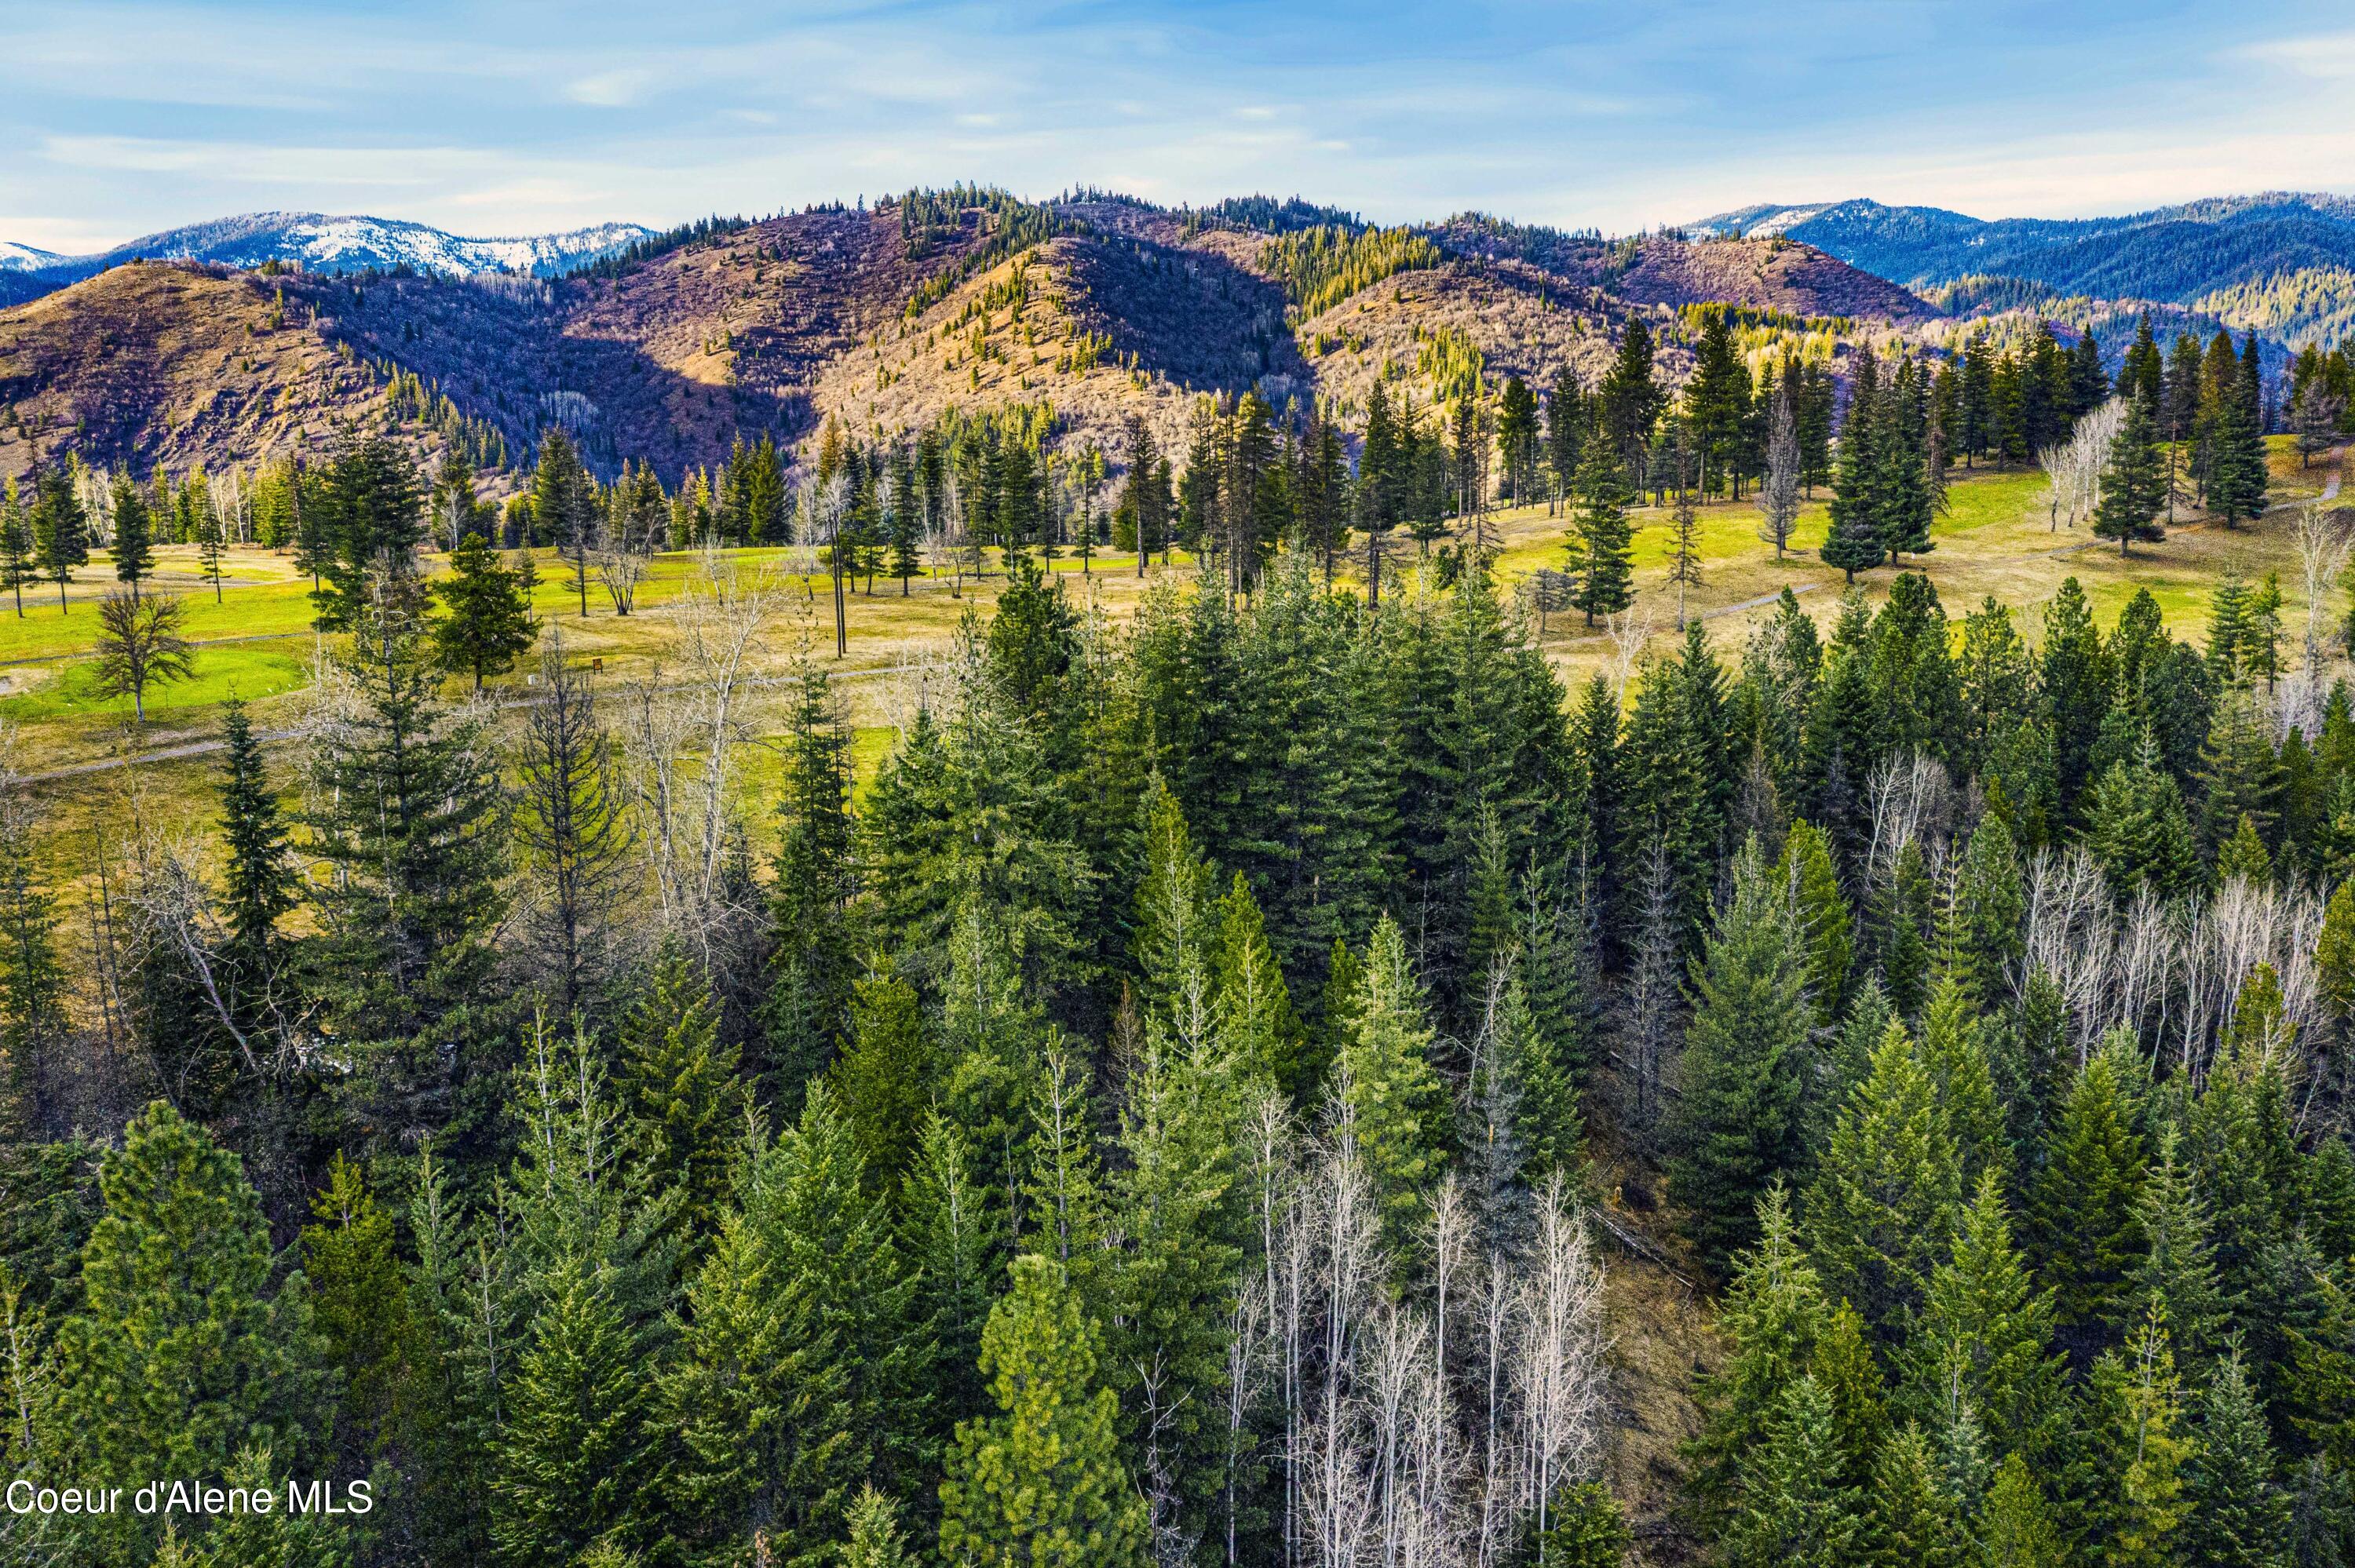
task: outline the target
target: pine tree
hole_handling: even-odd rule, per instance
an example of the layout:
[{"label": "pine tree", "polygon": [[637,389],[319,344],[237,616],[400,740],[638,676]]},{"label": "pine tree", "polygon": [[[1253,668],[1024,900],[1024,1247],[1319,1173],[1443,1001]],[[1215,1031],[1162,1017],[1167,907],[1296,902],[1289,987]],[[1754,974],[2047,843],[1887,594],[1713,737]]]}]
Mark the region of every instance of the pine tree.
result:
[{"label": "pine tree", "polygon": [[[334,1417],[333,1382],[323,1371],[307,1287],[298,1273],[270,1290],[273,1259],[261,1207],[235,1157],[167,1105],[158,1101],[127,1124],[123,1147],[103,1158],[100,1181],[105,1208],[82,1251],[82,1306],[59,1326],[56,1348],[56,1473],[116,1480],[224,1477],[249,1448],[265,1448],[288,1467],[321,1453]],[[129,1510],[91,1523],[91,1555],[128,1563],[155,1542],[156,1519]]]},{"label": "pine tree", "polygon": [[1230,1357],[1247,1230],[1240,1177],[1239,1147],[1249,1086],[1228,1043],[1193,1010],[1184,1010],[1173,1030],[1150,1018],[1119,1128],[1120,1164],[1108,1186],[1106,1207],[1112,1229],[1124,1243],[1107,1268],[1104,1381],[1119,1397],[1127,1451],[1140,1455],[1154,1535],[1208,1535],[1215,1500],[1225,1480],[1229,1426],[1221,1416],[1231,1373]]},{"label": "pine tree", "polygon": [[871,974],[853,985],[850,1040],[829,1071],[829,1080],[858,1143],[865,1170],[876,1192],[895,1195],[912,1161],[940,1076],[932,1030],[917,992],[906,980],[887,971]]},{"label": "pine tree", "polygon": [[858,1485],[905,1477],[920,1459],[922,1430],[912,1397],[927,1355],[914,1335],[912,1287],[880,1203],[869,1197],[854,1139],[824,1083],[810,1085],[797,1126],[762,1150],[745,1182],[741,1209],[725,1213],[709,1256],[688,1288],[689,1325],[663,1393],[684,1451],[674,1485],[702,1543],[741,1552],[762,1532],[782,1562],[819,1563],[835,1546]]},{"label": "pine tree", "polygon": [[1880,566],[1886,553],[1876,482],[1881,464],[1881,396],[1874,360],[1868,350],[1855,360],[1848,408],[1840,428],[1828,534],[1820,553],[1826,563],[1841,569],[1851,585],[1857,572]]},{"label": "pine tree", "polygon": [[2216,1279],[2207,1204],[2178,1155],[2179,1133],[2169,1127],[2158,1134],[2159,1159],[2150,1166],[2135,1216],[2145,1250],[2134,1264],[2121,1304],[2139,1312],[2156,1302],[2186,1361],[2205,1357],[2219,1349],[2230,1306]]},{"label": "pine tree", "polygon": [[953,1431],[955,1422],[981,1414],[986,1403],[977,1370],[982,1331],[990,1310],[1003,1227],[987,1193],[975,1181],[964,1136],[955,1125],[935,1112],[922,1120],[918,1143],[900,1200],[900,1245],[917,1283],[911,1311],[918,1340],[933,1347],[932,1428],[939,1432]]},{"label": "pine tree", "polygon": [[432,624],[432,638],[436,662],[450,673],[470,675],[475,691],[481,690],[485,675],[506,671],[535,641],[538,627],[517,573],[501,564],[482,535],[470,532],[463,535],[450,557],[451,575],[434,586],[446,614]]},{"label": "pine tree", "polygon": [[2100,482],[2100,495],[2092,529],[2097,537],[2117,542],[2122,557],[2130,554],[2131,542],[2163,539],[2164,532],[2155,519],[2166,498],[2166,482],[2160,462],[2155,408],[2139,395],[2128,401],[2126,417],[2112,440]]},{"label": "pine tree", "polygon": [[2023,1455],[2007,1455],[1997,1471],[1979,1533],[1980,1552],[1989,1568],[2058,1568],[2070,1560],[2045,1496]]},{"label": "pine tree", "polygon": [[19,789],[0,790],[0,1128],[15,1138],[47,1131],[53,1121],[55,1053],[66,1036],[68,980],[57,950],[58,901],[44,874],[43,856],[34,836],[35,817]]},{"label": "pine tree", "polygon": [[490,1531],[505,1561],[541,1568],[561,1568],[590,1544],[611,1532],[629,1540],[647,1527],[644,1467],[654,1450],[644,1351],[610,1286],[588,1259],[564,1262],[542,1287],[546,1295],[504,1395],[505,1413]]},{"label": "pine tree", "polygon": [[1694,974],[1695,1006],[1681,1066],[1682,1094],[1675,1107],[1678,1150],[1669,1163],[1669,1191],[1676,1202],[1692,1212],[1691,1234],[1717,1267],[1753,1240],[1757,1202],[1769,1185],[1794,1169],[1802,1155],[1801,1087],[1813,1074],[1812,1016],[1805,992],[1806,956],[1785,890],[1764,870],[1754,837],[1735,864],[1733,896],[1721,912]]},{"label": "pine tree", "polygon": [[140,583],[154,572],[152,522],[140,490],[126,472],[116,475],[112,498],[112,536],[111,550],[117,579],[130,587],[134,603],[140,597]]},{"label": "pine tree", "polygon": [[31,508],[31,528],[35,554],[43,574],[58,587],[61,614],[68,611],[66,589],[75,567],[86,564],[90,556],[88,519],[69,478],[62,468],[53,463],[36,473]]},{"label": "pine tree", "polygon": [[2025,954],[2025,898],[2014,838],[2000,818],[1989,814],[1974,829],[1963,855],[1942,921],[1941,955],[1945,969],[1971,1006],[1983,1015],[1992,1013],[2013,993]]},{"label": "pine tree", "polygon": [[1902,1023],[1892,1022],[1872,1055],[1870,1075],[1840,1113],[1808,1193],[1806,1211],[1810,1249],[1824,1271],[1828,1289],[1849,1298],[1884,1340],[1895,1341],[1906,1319],[1923,1301],[1934,1263],[1953,1228],[1962,1202],[1960,1160],[1936,1099],[1935,1086]]},{"label": "pine tree", "polygon": [[797,694],[784,739],[784,776],[778,805],[779,836],[770,902],[771,982],[765,1008],[769,1049],[768,1069],[780,1106],[788,1112],[797,1109],[804,1086],[828,1065],[849,1021],[850,996],[856,972],[849,906],[858,883],[850,800],[850,735],[826,673],[803,652],[796,659]]},{"label": "pine tree", "polygon": [[327,1363],[341,1372],[343,1390],[336,1436],[358,1472],[388,1438],[408,1361],[413,1351],[408,1299],[395,1251],[393,1220],[370,1192],[359,1169],[338,1155],[330,1162],[328,1184],[314,1197],[313,1222],[302,1231],[303,1257],[313,1295],[314,1319]]},{"label": "pine tree", "polygon": [[1832,863],[1828,839],[1803,818],[1793,822],[1775,872],[1776,881],[1786,885],[1806,941],[1807,988],[1819,1024],[1828,1026],[1842,1014],[1853,951],[1850,914]]},{"label": "pine tree", "polygon": [[848,1537],[840,1555],[840,1568],[916,1568],[917,1560],[906,1546],[897,1522],[897,1511],[890,1499],[870,1485],[863,1489],[847,1511]]},{"label": "pine tree", "polygon": [[1831,1319],[1818,1275],[1796,1236],[1785,1191],[1772,1187],[1759,1203],[1759,1242],[1735,1260],[1733,1275],[1720,1308],[1719,1326],[1732,1349],[1722,1367],[1702,1378],[1698,1391],[1705,1424],[1687,1449],[1695,1466],[1691,1489],[1700,1507],[1712,1517],[1722,1517],[1741,1495],[1742,1467],[1761,1446],[1786,1390],[1812,1363]]},{"label": "pine tree", "polygon": [[1910,1425],[1893,1435],[1881,1450],[1868,1493],[1858,1561],[1882,1568],[1942,1568],[1965,1561],[1965,1541],[1954,1498],[1947,1493],[1930,1446],[1918,1428]]},{"label": "pine tree", "polygon": [[226,774],[220,791],[222,837],[226,858],[221,913],[228,931],[227,953],[240,991],[250,1000],[262,997],[276,969],[281,941],[277,925],[297,904],[296,879],[289,862],[286,832],[264,769],[261,747],[241,703],[233,698],[224,707],[223,732]]},{"label": "pine tree", "polygon": [[1934,1085],[1939,1108],[1960,1160],[1961,1181],[1966,1191],[1976,1190],[1983,1174],[1992,1174],[2008,1185],[2011,1164],[2005,1110],[1999,1097],[1987,1047],[1988,1025],[1955,980],[1949,977],[1938,980],[1923,1011],[1920,1054]]},{"label": "pine tree", "polygon": [[1735,1568],[1852,1568],[1863,1531],[1863,1502],[1851,1489],[1837,1486],[1829,1402],[1813,1377],[1803,1374],[1785,1392],[1762,1443],[1743,1467],[1742,1499],[1720,1542],[1724,1563]]},{"label": "pine tree", "polygon": [[2275,1459],[2264,1420],[2238,1356],[2226,1357],[2193,1402],[2199,1443],[2185,1477],[2183,1523],[2178,1548],[2181,1562],[2246,1565],[2250,1568],[2282,1568],[2290,1562],[2291,1499],[2275,1485]]},{"label": "pine tree", "polygon": [[2103,1562],[2137,1568],[2155,1568],[2179,1561],[2179,1531],[2188,1510],[2184,1470],[2195,1446],[2184,1425],[2180,1390],[2165,1327],[2154,1315],[2146,1319],[2123,1347],[2105,1353],[2095,1364],[2088,1383],[2083,1416],[2087,1436],[2076,1520],[2086,1542],[2098,1544]]},{"label": "pine tree", "polygon": [[1241,1078],[1273,1085],[1296,1105],[1305,1103],[1314,1085],[1308,1081],[1304,1056],[1304,1027],[1295,1012],[1284,975],[1267,938],[1264,919],[1244,875],[1237,872],[1227,895],[1217,906],[1218,946],[1214,977],[1215,1017],[1225,1048]]},{"label": "pine tree", "polygon": [[687,1236],[699,1238],[712,1233],[729,1192],[748,1099],[736,1075],[737,1050],[720,1037],[719,1015],[705,979],[681,951],[667,947],[658,954],[645,988],[622,1024],[619,1087],[633,1125],[634,1149],[656,1188],[677,1193],[678,1222]]},{"label": "pine tree", "polygon": [[1144,807],[1143,871],[1137,881],[1129,951],[1139,977],[1138,1002],[1142,1011],[1164,1012],[1178,1004],[1190,979],[1209,980],[1216,949],[1215,875],[1194,843],[1181,806],[1157,777],[1149,786]]},{"label": "pine tree", "polygon": [[2062,1364],[2048,1354],[2054,1313],[2051,1293],[2032,1285],[2023,1255],[2012,1246],[2010,1226],[1998,1178],[1991,1171],[1980,1179],[1974,1200],[1964,1212],[1950,1256],[1932,1275],[1920,1322],[1908,1337],[1909,1399],[1923,1419],[1944,1422],[1958,1400],[1985,1425],[1988,1438],[2003,1452],[2042,1453],[2047,1424],[2062,1414]]},{"label": "pine tree", "polygon": [[1625,499],[1619,456],[1600,443],[1590,443],[1582,458],[1576,490],[1578,501],[1571,532],[1569,571],[1574,581],[1569,602],[1584,613],[1587,626],[1594,626],[1597,615],[1608,616],[1626,608],[1634,597],[1630,534],[1625,512]]},{"label": "pine tree", "polygon": [[1435,1036],[1398,925],[1387,916],[1375,927],[1352,1012],[1349,1034],[1340,1048],[1336,1067],[1344,1130],[1358,1144],[1371,1175],[1387,1244],[1402,1251],[1412,1248],[1429,1191],[1444,1163],[1448,1128],[1445,1090],[1429,1061]]},{"label": "pine tree", "polygon": [[2137,1214],[2141,1196],[2144,1159],[2135,1118],[2114,1060],[2105,1051],[2090,1056],[2066,1094],[2048,1146],[2046,1164],[2031,1187],[2029,1230],[2039,1275],[2057,1289],[2058,1320],[2064,1329],[2112,1320],[2117,1313],[2127,1268],[2143,1241]]},{"label": "pine tree", "polygon": [[982,1340],[981,1360],[998,1413],[961,1424],[942,1487],[941,1552],[944,1560],[987,1568],[1136,1568],[1145,1562],[1145,1507],[1132,1489],[1114,1435],[1119,1403],[1112,1389],[1096,1386],[1097,1333],[1082,1315],[1076,1296],[1047,1258],[1027,1255],[1014,1261],[1011,1288],[992,1310]]},{"label": "pine tree", "polygon": [[1635,1540],[1614,1494],[1600,1481],[1585,1480],[1562,1488],[1547,1506],[1545,1528],[1535,1532],[1526,1551],[1526,1560],[1540,1568],[1620,1568]]},{"label": "pine tree", "polygon": [[314,760],[311,854],[332,874],[311,885],[323,930],[317,951],[325,1025],[361,1054],[346,1090],[387,1128],[434,1127],[452,1112],[451,1093],[473,1073],[499,1012],[485,987],[494,957],[488,943],[506,905],[496,879],[503,858],[491,758],[476,722],[442,707],[411,616],[396,601],[372,609],[342,662],[357,691],[358,716],[330,733]]}]

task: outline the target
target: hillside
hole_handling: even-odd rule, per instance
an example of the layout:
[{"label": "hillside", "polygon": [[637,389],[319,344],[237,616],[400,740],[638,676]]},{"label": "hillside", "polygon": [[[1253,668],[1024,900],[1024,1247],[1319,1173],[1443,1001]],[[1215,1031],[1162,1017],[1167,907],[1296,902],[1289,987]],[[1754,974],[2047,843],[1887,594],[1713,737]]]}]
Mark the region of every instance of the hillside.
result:
[{"label": "hillside", "polygon": [[1779,236],[1806,243],[1868,272],[1920,288],[1945,284],[1977,274],[2028,280],[2066,295],[2147,299],[2208,308],[2247,304],[2240,293],[2314,269],[2323,287],[2275,291],[2274,309],[2216,310],[2232,326],[2262,330],[2296,347],[2324,334],[2347,298],[2330,286],[2330,270],[2355,266],[2355,201],[2330,194],[2275,193],[2215,198],[2117,217],[2072,220],[1982,219],[1939,208],[1888,206],[1867,199],[1800,207],[1758,206],[1713,216],[1689,227],[1695,232],[1747,237]]},{"label": "hillside", "polygon": [[32,466],[36,447],[45,456],[69,445],[94,461],[130,459],[142,471],[160,464],[178,471],[200,461],[214,470],[326,447],[339,423],[384,413],[387,393],[379,378],[338,348],[301,302],[282,308],[273,281],[249,273],[149,264],[116,268],[69,291],[0,314],[0,473],[16,474]]},{"label": "hillside", "polygon": [[1775,237],[1694,240],[1662,234],[1616,241],[1546,228],[1518,225],[1476,214],[1461,215],[1428,231],[1446,248],[1462,254],[1518,260],[1630,303],[1678,306],[1712,301],[1814,317],[1873,317],[1902,322],[1934,317],[1936,309],[1904,289],[1809,244],[1789,242]]},{"label": "hillside", "polygon": [[[416,380],[416,440],[464,428],[474,449],[520,461],[549,423],[568,427],[601,470],[642,458],[667,474],[719,462],[738,439],[804,441],[833,414],[859,430],[909,429],[956,408],[1018,402],[1052,405],[1064,440],[1116,448],[1132,413],[1174,440],[1195,394],[1257,389],[1273,403],[1323,397],[1355,409],[1377,373],[1391,376],[1426,402],[1470,365],[1547,382],[1563,364],[1597,377],[1627,309],[1646,308],[1669,340],[1672,308],[1716,300],[1830,325],[1833,318],[1934,321],[1924,302],[1807,247],[1777,239],[1693,243],[1655,236],[1624,245],[1479,218],[1380,234],[1327,209],[1241,201],[1199,216],[1095,195],[1039,207],[975,190],[925,199],[920,223],[892,206],[812,210],[709,231],[559,278],[452,273],[406,265],[339,276],[312,269],[265,279],[217,267],[116,267],[0,316],[7,406],[22,406],[51,450],[67,432],[92,461],[218,468],[330,437],[395,372]],[[1283,267],[1310,268],[1318,297],[1295,298]],[[30,464],[28,436],[0,449],[9,472]],[[1680,376],[1686,357],[1664,340],[1663,371]],[[114,360],[137,342],[137,374]],[[282,294],[288,325],[268,324]]]}]

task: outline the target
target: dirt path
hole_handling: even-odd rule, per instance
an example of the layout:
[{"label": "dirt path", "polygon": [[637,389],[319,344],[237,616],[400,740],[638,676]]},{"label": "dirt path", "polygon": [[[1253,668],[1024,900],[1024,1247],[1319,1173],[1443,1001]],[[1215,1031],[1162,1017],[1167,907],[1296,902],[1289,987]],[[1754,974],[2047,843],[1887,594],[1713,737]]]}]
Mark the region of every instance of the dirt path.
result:
[{"label": "dirt path", "polygon": [[[187,758],[222,751],[226,742],[215,738],[188,742],[129,756],[101,758],[16,777],[18,784],[38,784],[90,775],[125,767]],[[838,682],[915,672],[922,667],[916,664],[898,664],[828,673],[831,681]],[[743,687],[765,688],[797,683],[798,677],[791,675],[747,677],[735,683]],[[501,701],[496,705],[501,711],[519,710],[543,705],[545,697],[522,696]],[[256,738],[267,744],[298,737],[303,732],[293,728],[256,731]],[[671,683],[661,689],[671,691],[687,689],[688,683]]]}]

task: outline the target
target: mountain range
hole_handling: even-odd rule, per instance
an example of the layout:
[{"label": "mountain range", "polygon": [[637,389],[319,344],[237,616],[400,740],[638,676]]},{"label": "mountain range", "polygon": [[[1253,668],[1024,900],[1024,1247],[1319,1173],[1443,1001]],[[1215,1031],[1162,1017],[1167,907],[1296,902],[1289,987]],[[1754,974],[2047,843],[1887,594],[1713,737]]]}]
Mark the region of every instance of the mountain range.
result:
[{"label": "mountain range", "polygon": [[84,255],[65,255],[0,240],[0,306],[31,300],[136,258],[200,260],[249,269],[273,260],[319,271],[392,270],[400,267],[448,275],[495,271],[551,277],[647,238],[655,231],[633,223],[606,223],[562,233],[490,238],[460,237],[424,224],[370,217],[261,211],[148,234],[104,251]]},{"label": "mountain range", "polygon": [[1781,237],[1817,248],[1869,272],[1925,291],[1972,281],[2016,280],[2060,296],[2175,303],[2280,339],[2290,348],[2336,337],[2345,328],[2350,283],[2355,283],[2355,200],[2328,193],[2270,193],[2214,198],[2112,217],[1986,220],[1939,207],[1891,206],[1866,198],[1816,204],[1758,204],[1688,224],[1688,233],[1747,238]]},{"label": "mountain range", "polygon": [[715,219],[661,235],[624,223],[540,237],[477,240],[390,219],[259,213],[147,237],[93,258],[0,247],[0,280],[32,296],[0,312],[0,475],[20,475],[61,449],[135,470],[221,469],[329,450],[355,425],[399,429],[425,459],[453,445],[512,476],[549,423],[567,425],[602,471],[635,458],[666,477],[719,462],[740,440],[804,443],[831,418],[868,433],[912,429],[952,412],[1020,404],[1048,415],[1059,440],[1121,453],[1139,418],[1164,450],[1183,443],[1199,394],[1256,391],[1357,422],[1378,380],[1398,402],[1425,409],[1472,377],[1598,382],[1631,314],[1647,323],[1661,377],[1679,381],[1691,365],[1704,303],[1740,307],[1744,351],[1840,355],[1859,343],[1945,352],[1977,330],[2016,345],[2048,321],[2095,333],[2113,359],[2146,312],[2163,335],[2254,327],[2276,368],[2286,347],[2344,331],[2355,311],[2355,203],[2322,196],[2233,198],[2112,220],[1998,220],[1867,202],[1746,207],[1677,231],[1612,238],[1465,212],[1441,222],[1381,230],[1336,208],[1258,196],[1178,209],[1092,190],[1035,204],[999,191],[961,186],[853,208],[832,205],[754,221]]}]

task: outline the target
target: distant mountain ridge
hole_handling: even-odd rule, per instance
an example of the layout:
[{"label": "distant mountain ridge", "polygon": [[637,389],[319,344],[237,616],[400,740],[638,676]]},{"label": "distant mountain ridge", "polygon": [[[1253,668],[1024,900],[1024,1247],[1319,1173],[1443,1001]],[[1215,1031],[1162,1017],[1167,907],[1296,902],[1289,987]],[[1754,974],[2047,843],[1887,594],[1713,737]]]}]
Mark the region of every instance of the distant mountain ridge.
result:
[{"label": "distant mountain ridge", "polygon": [[606,223],[559,233],[496,238],[465,238],[421,223],[365,216],[274,211],[243,214],[146,235],[103,252],[70,257],[0,240],[0,305],[32,300],[134,258],[201,260],[250,269],[274,260],[317,271],[410,269],[448,276],[498,271],[547,277],[608,256],[655,232],[635,223]]},{"label": "distant mountain ridge", "polygon": [[1918,289],[1938,288],[1973,278],[2020,279],[2066,294],[2155,300],[2210,310],[2236,325],[2278,334],[2294,348],[2328,333],[2347,315],[2342,280],[2355,265],[2355,199],[2331,193],[2275,192],[2204,199],[2123,216],[2078,219],[1984,219],[1937,207],[1891,206],[1866,198],[1816,204],[1760,204],[1701,218],[1687,230],[1727,238],[1779,236],[1812,246],[1865,271]]}]

